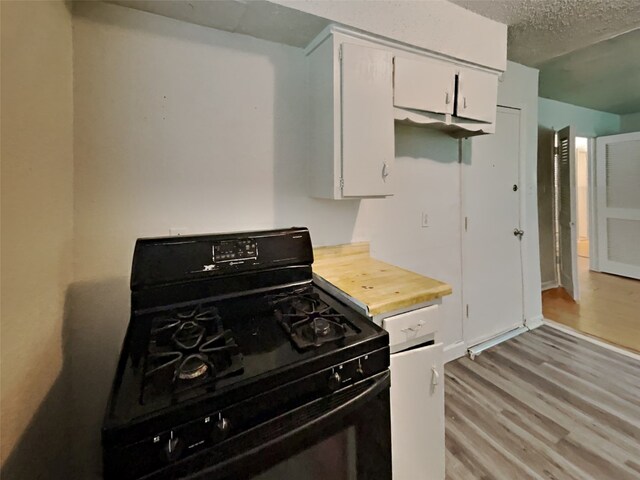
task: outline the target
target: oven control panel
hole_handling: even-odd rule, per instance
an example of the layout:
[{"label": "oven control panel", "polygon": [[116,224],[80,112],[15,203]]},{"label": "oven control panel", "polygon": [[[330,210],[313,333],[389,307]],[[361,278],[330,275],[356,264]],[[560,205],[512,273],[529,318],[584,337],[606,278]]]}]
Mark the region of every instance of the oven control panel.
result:
[{"label": "oven control panel", "polygon": [[246,272],[255,272],[291,266],[301,266],[309,268],[313,261],[313,253],[309,231],[304,227],[279,230],[231,234],[166,237],[139,239],[136,243],[132,268],[131,286],[132,290],[137,290],[230,275]]},{"label": "oven control panel", "polygon": [[256,240],[251,238],[246,239],[230,240],[225,240],[213,243],[212,248],[212,257],[215,264],[242,262],[249,260],[258,260],[258,245]]}]

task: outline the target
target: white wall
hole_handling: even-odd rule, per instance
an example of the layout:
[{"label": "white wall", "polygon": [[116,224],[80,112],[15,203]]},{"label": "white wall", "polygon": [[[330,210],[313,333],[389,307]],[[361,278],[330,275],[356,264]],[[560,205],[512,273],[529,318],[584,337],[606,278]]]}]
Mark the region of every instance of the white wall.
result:
[{"label": "white wall", "polygon": [[67,478],[65,439],[68,421],[66,372],[68,361],[66,349],[65,301],[66,289],[72,278],[73,193],[72,124],[72,17],[64,2],[1,1],[0,5],[2,78],[1,83],[1,177],[2,261],[1,298],[2,313],[1,332],[1,393],[0,460],[3,479]]},{"label": "white wall", "polygon": [[[372,255],[382,260],[449,283],[453,288],[453,294],[444,298],[441,309],[444,329],[443,338],[445,345],[450,345],[462,339],[461,257],[460,190],[460,171],[458,141],[435,130],[396,124],[396,161],[394,168],[396,192],[391,198],[363,201],[357,218],[358,233],[371,240]],[[422,212],[428,213],[429,227],[421,227]]]}]

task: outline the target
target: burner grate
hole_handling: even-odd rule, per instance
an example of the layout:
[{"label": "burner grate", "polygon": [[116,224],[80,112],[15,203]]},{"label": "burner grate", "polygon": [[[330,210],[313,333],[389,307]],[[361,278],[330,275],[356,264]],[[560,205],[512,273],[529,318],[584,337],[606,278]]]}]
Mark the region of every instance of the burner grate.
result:
[{"label": "burner grate", "polygon": [[195,309],[177,311],[165,316],[157,318],[152,321],[148,351],[145,368],[142,397],[143,404],[159,395],[174,394],[243,372],[243,358],[231,331],[224,329],[221,318],[215,308],[196,307]]},{"label": "burner grate", "polygon": [[301,350],[316,348],[324,344],[338,342],[349,336],[359,333],[358,329],[342,315],[320,299],[319,295],[312,293],[299,293],[294,295],[280,296],[273,299],[274,311],[275,315],[295,346]]}]

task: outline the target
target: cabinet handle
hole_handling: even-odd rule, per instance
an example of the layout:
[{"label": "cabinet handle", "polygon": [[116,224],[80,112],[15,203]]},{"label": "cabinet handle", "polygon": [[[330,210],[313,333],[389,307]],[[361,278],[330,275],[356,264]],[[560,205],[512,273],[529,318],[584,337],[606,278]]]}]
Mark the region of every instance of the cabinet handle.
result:
[{"label": "cabinet handle", "polygon": [[383,162],[382,175],[383,181],[384,179],[385,181],[389,174],[388,170],[388,166],[386,162]]},{"label": "cabinet handle", "polygon": [[450,95],[448,91],[446,92],[445,93],[445,103],[448,105],[450,102]]},{"label": "cabinet handle", "polygon": [[432,389],[435,389],[439,382],[439,373],[436,368],[437,367],[432,367],[431,370],[432,374],[431,383]]},{"label": "cabinet handle", "polygon": [[467,102],[466,97],[467,96],[463,97],[463,108],[466,109],[467,107]]}]

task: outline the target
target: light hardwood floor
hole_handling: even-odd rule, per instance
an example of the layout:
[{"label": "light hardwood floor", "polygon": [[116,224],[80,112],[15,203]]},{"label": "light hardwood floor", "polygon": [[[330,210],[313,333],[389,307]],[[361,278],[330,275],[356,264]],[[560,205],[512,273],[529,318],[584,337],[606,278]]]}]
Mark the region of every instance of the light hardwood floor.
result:
[{"label": "light hardwood floor", "polygon": [[587,334],[640,353],[640,281],[618,276],[588,271],[588,258],[578,257],[580,297],[578,305],[561,288],[544,291],[542,295],[544,317],[565,325]]},{"label": "light hardwood floor", "polygon": [[451,480],[521,480],[525,479],[586,480],[640,480],[640,362],[569,335],[544,325],[490,349],[472,361],[465,357],[445,365],[446,453],[446,479]]}]

